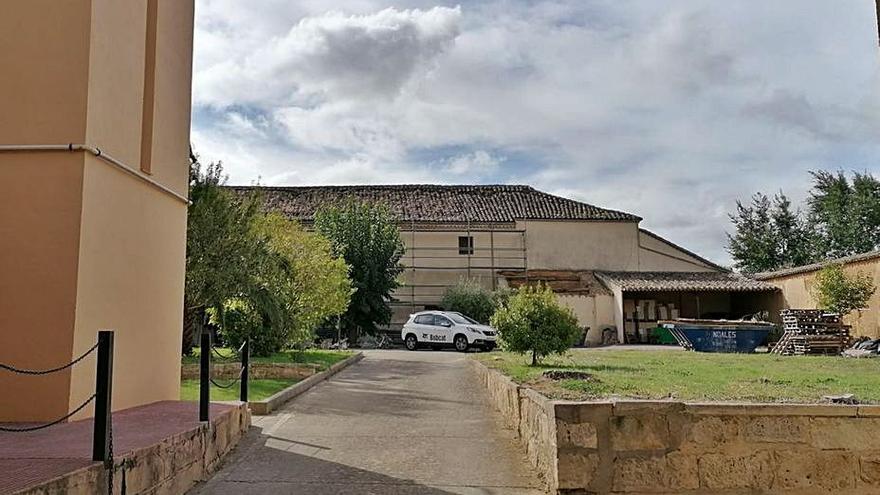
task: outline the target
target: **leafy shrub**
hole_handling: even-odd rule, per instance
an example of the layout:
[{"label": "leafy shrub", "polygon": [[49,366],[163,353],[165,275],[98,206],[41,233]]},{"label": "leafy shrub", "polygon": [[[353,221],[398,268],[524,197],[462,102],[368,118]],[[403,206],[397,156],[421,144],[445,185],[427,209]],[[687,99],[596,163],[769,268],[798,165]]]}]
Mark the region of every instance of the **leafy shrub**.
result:
[{"label": "leafy shrub", "polygon": [[448,288],[445,294],[441,304],[445,310],[459,312],[481,323],[488,323],[496,308],[492,293],[483,287],[477,281],[463,279],[455,285]]},{"label": "leafy shrub", "polygon": [[822,269],[816,276],[815,294],[821,307],[835,312],[845,316],[853,311],[865,308],[876,289],[870,276],[859,272],[853,276],[847,276],[843,269],[842,265],[836,264]]},{"label": "leafy shrub", "polygon": [[520,288],[509,300],[507,304],[499,308],[491,318],[491,323],[498,331],[504,349],[520,354],[531,353],[533,367],[542,358],[550,354],[560,354],[566,352],[576,341],[582,332],[571,309],[560,306],[550,287],[542,286]]},{"label": "leafy shrub", "polygon": [[250,353],[255,356],[268,356],[283,349],[287,343],[288,336],[284,325],[270,324],[268,315],[263,315],[245,300],[239,299],[233,299],[226,303],[222,312],[212,312],[212,323],[221,328],[221,334],[224,344],[234,349],[238,349],[246,338],[250,337]]},{"label": "leafy shrub", "polygon": [[492,294],[492,299],[495,310],[507,304],[510,298],[516,293],[515,289],[508,287],[503,287],[495,290]]},{"label": "leafy shrub", "polygon": [[266,240],[267,249],[278,259],[280,277],[265,276],[263,284],[283,302],[283,313],[280,324],[287,328],[288,338],[287,344],[291,346],[313,341],[316,329],[329,318],[346,312],[351,298],[352,289],[348,274],[349,269],[344,260],[333,256],[330,240],[316,233],[307,231],[297,222],[289,220],[275,211],[262,216],[255,221],[255,232]]}]

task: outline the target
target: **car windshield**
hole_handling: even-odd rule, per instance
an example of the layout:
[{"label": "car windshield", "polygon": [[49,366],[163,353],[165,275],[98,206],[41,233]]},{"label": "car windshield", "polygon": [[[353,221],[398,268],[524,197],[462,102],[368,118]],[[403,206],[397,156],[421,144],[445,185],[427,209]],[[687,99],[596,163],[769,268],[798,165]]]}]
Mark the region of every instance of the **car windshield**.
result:
[{"label": "car windshield", "polygon": [[451,319],[457,323],[464,324],[480,324],[472,319],[459,313],[448,313],[448,315]]}]

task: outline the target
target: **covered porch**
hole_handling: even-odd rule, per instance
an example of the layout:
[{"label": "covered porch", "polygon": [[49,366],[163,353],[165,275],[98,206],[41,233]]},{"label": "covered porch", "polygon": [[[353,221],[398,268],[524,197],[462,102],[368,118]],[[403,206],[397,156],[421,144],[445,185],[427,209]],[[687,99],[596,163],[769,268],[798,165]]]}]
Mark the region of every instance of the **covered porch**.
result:
[{"label": "covered porch", "polygon": [[613,295],[615,310],[615,321],[619,342],[629,344],[648,343],[652,330],[663,320],[688,319],[722,319],[735,320],[773,310],[767,302],[772,299],[766,295],[779,290],[775,286],[730,272],[596,272],[596,277],[606,285]]}]

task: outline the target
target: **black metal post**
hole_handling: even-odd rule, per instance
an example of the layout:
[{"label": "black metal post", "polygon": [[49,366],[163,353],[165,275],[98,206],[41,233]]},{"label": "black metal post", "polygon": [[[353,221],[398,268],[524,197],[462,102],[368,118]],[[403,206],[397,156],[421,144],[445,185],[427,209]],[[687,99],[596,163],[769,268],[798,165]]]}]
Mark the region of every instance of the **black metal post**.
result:
[{"label": "black metal post", "polygon": [[107,330],[98,331],[97,366],[96,370],[95,407],[93,441],[93,461],[98,461],[106,463],[111,462],[110,455],[110,449],[112,420],[111,413],[112,381],[114,332]]},{"label": "black metal post", "polygon": [[248,402],[249,358],[249,339],[246,338],[241,351],[241,363],[240,398],[240,402]]},{"label": "black metal post", "polygon": [[210,331],[204,330],[201,335],[200,348],[200,390],[199,421],[209,421],[210,385],[210,379],[211,339]]}]

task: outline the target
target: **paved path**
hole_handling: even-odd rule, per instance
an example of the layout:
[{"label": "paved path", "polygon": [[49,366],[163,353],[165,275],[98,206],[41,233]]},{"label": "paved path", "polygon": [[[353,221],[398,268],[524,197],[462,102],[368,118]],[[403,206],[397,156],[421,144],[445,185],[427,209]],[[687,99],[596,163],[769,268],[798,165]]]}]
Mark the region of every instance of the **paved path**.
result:
[{"label": "paved path", "polygon": [[263,418],[255,417],[255,425],[218,474],[194,491],[203,494],[504,494],[519,495],[543,493],[511,431],[502,428],[498,416],[491,408],[462,355],[450,352],[369,351],[363,360],[291,402],[277,413]]}]

